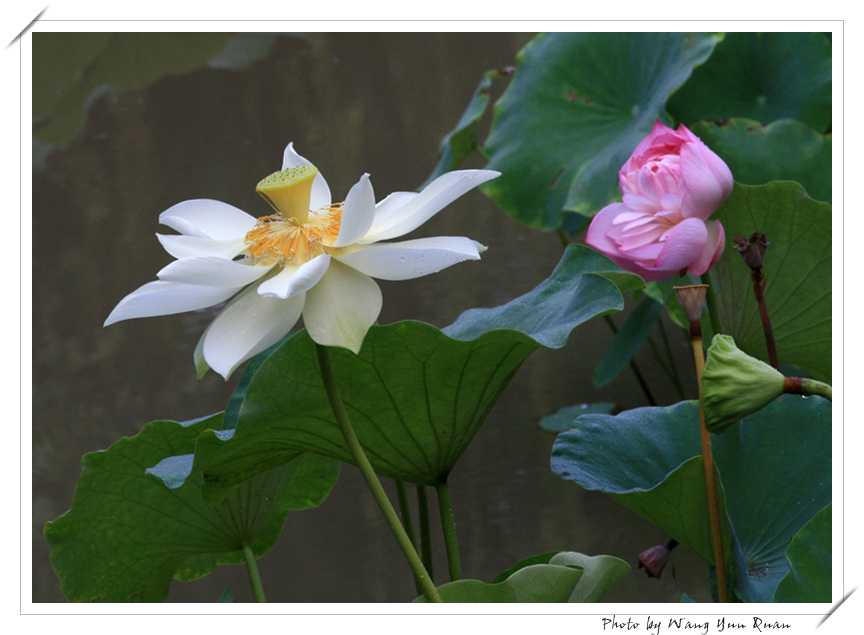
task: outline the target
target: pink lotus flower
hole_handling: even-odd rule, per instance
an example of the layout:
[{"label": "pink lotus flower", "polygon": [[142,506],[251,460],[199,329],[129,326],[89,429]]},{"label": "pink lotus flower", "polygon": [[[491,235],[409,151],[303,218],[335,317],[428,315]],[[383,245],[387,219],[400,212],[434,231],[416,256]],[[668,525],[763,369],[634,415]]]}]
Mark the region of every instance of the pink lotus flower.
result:
[{"label": "pink lotus flower", "polygon": [[651,132],[638,146],[619,172],[619,184],[623,202],[608,205],[594,217],[587,232],[586,243],[602,252],[621,267],[637,274],[647,281],[661,280],[689,270],[695,275],[702,275],[718,261],[723,251],[725,232],[720,222],[707,219],[727,198],[733,186],[733,178],[728,166],[682,123],[676,131],[657,121]]}]

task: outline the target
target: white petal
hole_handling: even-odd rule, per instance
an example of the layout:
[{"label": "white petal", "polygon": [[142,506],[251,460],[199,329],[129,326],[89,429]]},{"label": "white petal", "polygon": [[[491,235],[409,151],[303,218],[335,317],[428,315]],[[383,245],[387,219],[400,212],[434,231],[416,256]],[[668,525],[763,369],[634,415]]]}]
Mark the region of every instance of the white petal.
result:
[{"label": "white petal", "polygon": [[343,205],[339,234],[332,246],[337,247],[342,247],[350,245],[364,237],[372,225],[376,211],[374,191],[369,178],[369,174],[364,174],[361,178],[350,190]]},{"label": "white petal", "polygon": [[208,327],[201,336],[198,341],[193,354],[193,358],[196,370],[196,376],[199,380],[204,377],[207,372],[210,368],[205,358],[204,358],[203,347],[205,339],[209,331],[209,324]]},{"label": "white petal", "polygon": [[435,237],[392,243],[385,243],[358,247],[349,253],[336,257],[340,261],[367,275],[384,280],[406,280],[432,274],[452,265],[467,260],[480,260],[480,255],[476,242],[464,237]]},{"label": "white petal", "polygon": [[461,170],[447,173],[437,178],[413,198],[383,221],[373,225],[362,242],[372,242],[389,239],[401,236],[412,231],[424,223],[446,206],[467,192],[485,182],[500,175],[499,172],[487,170]]},{"label": "white petal", "polygon": [[298,267],[287,266],[279,273],[273,277],[261,283],[258,287],[258,293],[264,296],[284,299],[304,293],[317,284],[326,272],[330,264],[331,257],[326,254],[318,256]]},{"label": "white petal", "polygon": [[[314,177],[312,186],[310,204],[310,209],[315,210],[329,206],[332,201],[331,192],[327,183],[320,171]],[[314,164],[294,151],[293,142],[288,144],[284,152],[282,170],[292,167],[296,167],[302,165],[316,167]]]},{"label": "white petal", "polygon": [[257,219],[235,207],[222,202],[208,199],[196,199],[178,203],[160,214],[159,222],[185,235],[205,237],[217,240],[225,240],[241,238],[254,227]]},{"label": "white petal", "polygon": [[199,309],[215,305],[229,298],[237,292],[239,288],[210,287],[191,285],[174,282],[156,281],[145,284],[121,300],[105,321],[104,326],[123,320],[137,318],[175,314]]},{"label": "white petal", "polygon": [[419,194],[415,192],[393,192],[376,204],[375,216],[373,224],[379,224],[391,217],[394,213],[404,206]]},{"label": "white petal", "polygon": [[378,317],[382,306],[382,296],[378,285],[369,277],[335,260],[321,281],[306,294],[306,304],[303,311],[304,322],[307,330],[314,341],[321,345],[343,347],[358,353],[368,330]]},{"label": "white petal", "polygon": [[298,320],[303,309],[304,299],[303,295],[285,300],[260,296],[255,287],[250,287],[234,299],[209,326],[202,347],[203,357],[211,368],[227,379],[240,364],[278,341],[291,330]]},{"label": "white petal", "polygon": [[157,234],[157,238],[167,252],[176,258],[214,256],[230,260],[241,254],[247,247],[244,237],[225,240],[214,240],[209,238],[197,236]]},{"label": "white petal", "polygon": [[193,257],[176,260],[158,272],[157,277],[161,280],[210,287],[243,287],[255,281],[268,272],[272,267],[248,265],[217,257]]}]

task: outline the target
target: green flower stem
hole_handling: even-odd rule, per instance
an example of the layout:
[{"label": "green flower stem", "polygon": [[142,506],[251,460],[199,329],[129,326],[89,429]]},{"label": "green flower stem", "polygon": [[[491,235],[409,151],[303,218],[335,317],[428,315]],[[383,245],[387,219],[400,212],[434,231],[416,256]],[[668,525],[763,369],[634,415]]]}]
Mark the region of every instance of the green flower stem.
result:
[{"label": "green flower stem", "polygon": [[813,379],[807,378],[802,378],[801,381],[802,395],[818,395],[830,401],[832,400],[832,387],[829,385]]},{"label": "green flower stem", "polygon": [[[404,482],[400,480],[395,480],[400,514],[403,526],[416,550],[417,548],[417,541],[413,526],[410,507]],[[414,578],[416,591],[418,595],[424,594],[419,581],[415,574]]]},{"label": "green flower stem", "polygon": [[434,579],[433,563],[431,539],[431,528],[427,493],[426,486],[418,484],[417,489],[418,506],[421,542],[421,550],[422,560],[430,575]]},{"label": "green flower stem", "polygon": [[715,569],[719,602],[724,603],[728,602],[728,594],[725,567],[725,559],[719,515],[719,508],[715,481],[713,457],[710,436],[705,424],[705,417],[702,402],[702,377],[704,365],[704,354],[702,344],[701,334],[696,332],[697,323],[691,323],[691,341],[696,369],[699,398],[700,437],[706,486],[706,493],[712,539]]},{"label": "green flower stem", "polygon": [[754,296],[757,302],[767,348],[770,363],[773,368],[779,370],[779,364],[773,330],[770,318],[764,296],[764,288],[761,270],[752,270],[751,275],[753,284]]},{"label": "green flower stem", "polygon": [[397,513],[388,498],[355,433],[337,388],[327,347],[316,344],[317,353],[324,383],[333,411],[349,450],[362,474],[410,566],[427,599],[432,602],[443,602],[409,537],[399,520]]},{"label": "green flower stem", "polygon": [[461,580],[462,576],[460,559],[453,515],[448,486],[444,483],[436,486],[439,505],[439,510],[445,542],[450,577],[451,581]]},{"label": "green flower stem", "polygon": [[399,504],[401,517],[403,526],[411,541],[416,547],[417,543],[413,527],[413,523],[404,482],[400,480],[395,481],[397,492],[397,497]]},{"label": "green flower stem", "polygon": [[245,562],[254,596],[256,603],[267,603],[256,559],[250,545],[244,545],[241,550]]}]

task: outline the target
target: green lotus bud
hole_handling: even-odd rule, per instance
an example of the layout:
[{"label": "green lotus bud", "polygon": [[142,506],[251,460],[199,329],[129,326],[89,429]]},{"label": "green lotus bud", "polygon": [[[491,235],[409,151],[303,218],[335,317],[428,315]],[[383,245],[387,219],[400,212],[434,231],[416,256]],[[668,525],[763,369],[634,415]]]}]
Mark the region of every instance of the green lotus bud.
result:
[{"label": "green lotus bud", "polygon": [[759,410],[784,393],[785,377],[768,364],[750,356],[738,349],[732,336],[717,334],[713,339],[708,351],[702,377],[702,402],[705,418],[705,425],[710,432],[718,434],[742,418]]}]

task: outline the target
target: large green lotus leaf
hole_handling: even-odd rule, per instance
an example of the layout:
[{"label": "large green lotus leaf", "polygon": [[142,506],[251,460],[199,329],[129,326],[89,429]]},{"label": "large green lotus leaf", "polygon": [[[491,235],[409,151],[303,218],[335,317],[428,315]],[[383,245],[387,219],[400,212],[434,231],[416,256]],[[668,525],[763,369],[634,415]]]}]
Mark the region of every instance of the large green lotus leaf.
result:
[{"label": "large green lotus leaf", "polygon": [[667,120],[664,109],[667,98],[686,81],[695,67],[706,60],[721,37],[709,34],[662,33],[554,33],[539,35],[519,53],[515,78],[495,106],[493,124],[485,148],[489,158],[488,168],[502,171],[502,176],[481,187],[511,216],[529,226],[549,230],[560,228],[566,211],[592,216],[618,196],[617,173],[641,140],[650,132],[656,119]]},{"label": "large green lotus leaf", "polygon": [[605,555],[590,556],[577,552],[561,552],[551,558],[550,564],[580,567],[584,572],[568,598],[568,602],[599,602],[612,587],[630,571],[630,566],[624,561],[613,556]]},{"label": "large green lotus leaf", "polygon": [[795,181],[801,184],[812,199],[831,203],[832,197],[832,136],[820,134],[805,124],[789,119],[779,120],[765,126],[751,119],[731,119],[720,125],[708,122],[696,122],[690,129],[727,163],[737,183],[759,185],[779,180]]},{"label": "large green lotus leaf", "polygon": [[[550,603],[567,602],[570,596],[583,574],[582,570],[568,566],[547,564],[535,564],[521,568],[501,583],[485,583],[479,580],[467,579],[444,584],[437,589],[445,603],[534,603],[539,602]],[[413,601],[419,603],[427,603],[426,596],[421,596]]]},{"label": "large green lotus leaf", "polygon": [[[241,549],[248,544],[258,558],[274,546],[290,510],[316,506],[326,498],[338,474],[340,465],[328,458],[305,454],[240,486],[217,505],[209,508],[202,503],[200,471],[193,471],[192,478],[173,479],[171,470],[183,471],[187,455],[193,451],[197,437],[205,430],[221,428],[221,414],[193,422],[151,421],[136,437],[120,439],[107,450],[84,455],[82,475],[75,491],[71,510],[45,526],[45,535],[51,551],[51,562],[61,581],[65,596],[71,601],[130,602],[160,602],[167,596],[171,579],[192,580],[207,574],[217,565],[243,563]],[[162,478],[146,473],[159,464]]]},{"label": "large green lotus leaf", "polygon": [[566,431],[571,429],[576,418],[583,415],[596,413],[611,414],[617,405],[612,402],[597,402],[595,403],[585,403],[563,407],[551,415],[547,415],[540,420],[539,425],[544,431],[557,433]]},{"label": "large green lotus leaf", "polygon": [[767,284],[764,295],[772,325],[779,361],[808,371],[814,378],[831,382],[831,364],[832,217],[830,205],[812,200],[796,182],[773,182],[762,186],[745,186],[736,184],[730,196],[713,217],[722,222],[726,235],[726,248],[719,262],[709,273],[718,307],[720,326],[716,331],[732,335],[740,349],[760,360],[769,361],[757,303],[754,297],[750,270],[734,247],[733,238],[739,236],[747,238],[754,232],[764,233],[770,243],[765,256],[763,271]]},{"label": "large green lotus leaf", "polygon": [[73,139],[83,124],[86,108],[95,95],[107,88],[116,91],[138,90],[166,76],[183,74],[200,68],[209,62],[214,68],[241,69],[267,54],[275,41],[273,34],[187,33],[161,32],[82,33],[42,33],[34,34],[33,47],[34,90],[33,95],[34,137],[41,141],[66,145]]},{"label": "large green lotus leaf", "polygon": [[224,49],[232,37],[232,33],[214,33],[131,32],[114,34],[101,55],[95,60],[91,71],[101,80],[120,90],[132,90],[142,88],[165,76],[183,74],[201,67],[211,58]]},{"label": "large green lotus leaf", "polygon": [[[624,272],[600,254],[584,246],[569,246],[552,275],[531,292],[497,308],[468,310],[443,331],[424,323],[408,321],[370,328],[359,356],[338,347],[329,350],[338,387],[356,432],[377,473],[403,481],[432,485],[443,483],[524,358],[539,347],[563,348],[572,330],[590,318],[623,308],[622,289],[643,285],[640,277]],[[229,441],[224,433],[203,434],[195,454],[204,467],[208,488],[216,499],[226,489],[305,450],[352,462],[334,417],[321,378],[315,345],[304,330],[270,354],[246,385],[235,433]]]},{"label": "large green lotus leaf", "polygon": [[573,244],[567,247],[561,260],[551,276],[530,292],[503,305],[489,309],[471,309],[461,314],[455,322],[442,331],[451,337],[460,340],[471,340],[494,330],[509,329],[528,335],[538,343],[549,348],[560,348],[564,346],[570,333],[575,327],[591,318],[623,310],[622,292],[640,289],[646,284],[639,276],[623,270],[601,254],[586,246]]},{"label": "large green lotus leaf", "polygon": [[516,572],[531,565],[544,564],[562,565],[581,569],[583,573],[567,600],[569,602],[597,602],[621,579],[630,571],[630,566],[624,561],[616,557],[607,555],[591,556],[577,552],[548,552],[523,559],[494,578],[493,583],[498,583],[508,579]]},{"label": "large green lotus leaf", "polygon": [[46,32],[34,32],[32,39],[32,65],[33,69],[32,92],[32,115],[35,126],[50,115],[54,105],[71,86],[80,81],[82,70],[91,64],[102,52],[111,39],[112,33]]},{"label": "large green lotus leaf", "polygon": [[695,70],[689,81],[669,100],[668,111],[675,119],[687,123],[703,119],[719,120],[730,117],[743,117],[766,123],[788,118],[797,119],[824,133],[831,123],[831,88],[832,74],[831,43],[823,33],[797,33],[785,32],[751,33],[728,33],[705,64]]},{"label": "large green lotus leaf", "polygon": [[775,594],[775,602],[831,602],[832,538],[831,506],[829,505],[815,516],[798,533],[789,545],[786,556],[790,564],[790,570],[780,583]]},{"label": "large green lotus leaf", "polygon": [[[476,580],[463,580],[443,585],[439,589],[445,602],[558,602],[583,603],[600,601],[612,587],[630,571],[630,567],[624,560],[608,555],[590,556],[577,552],[549,552],[524,559],[496,577],[491,584]],[[425,596],[421,596],[414,602],[426,602]],[[566,573],[563,569],[576,573]]]},{"label": "large green lotus leaf", "polygon": [[[790,541],[805,524],[831,501],[831,404],[826,400],[785,395],[743,420],[727,434],[712,437],[713,453],[722,491],[720,500],[727,560],[732,567],[735,594],[744,601],[772,602],[776,587],[790,567],[784,556]],[[713,565],[699,436],[698,405],[694,402],[683,402],[666,408],[639,408],[614,416],[589,414],[576,419],[573,430],[559,434],[554,445],[551,463],[553,472],[590,490],[603,491],[655,524]]]}]

